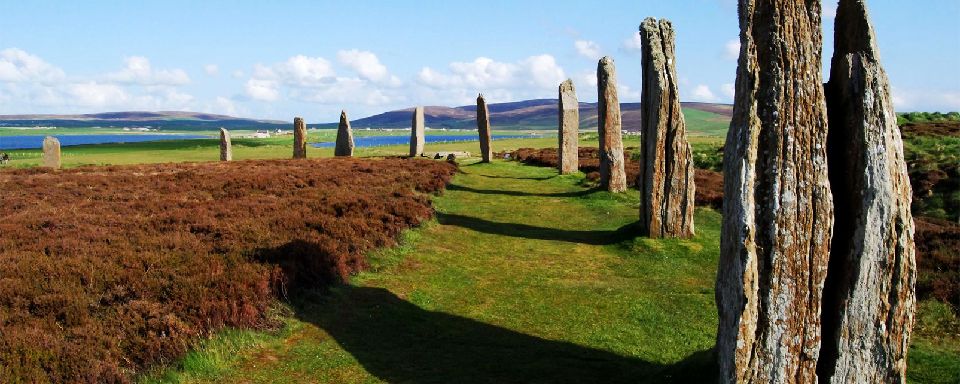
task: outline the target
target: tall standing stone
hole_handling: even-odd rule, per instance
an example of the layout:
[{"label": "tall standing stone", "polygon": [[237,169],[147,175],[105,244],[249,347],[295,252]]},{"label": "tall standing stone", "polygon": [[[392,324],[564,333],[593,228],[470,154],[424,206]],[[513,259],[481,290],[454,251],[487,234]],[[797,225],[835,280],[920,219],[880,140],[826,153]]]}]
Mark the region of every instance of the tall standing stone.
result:
[{"label": "tall standing stone", "polygon": [[58,139],[52,136],[46,136],[42,145],[43,152],[42,156],[43,162],[43,166],[48,168],[57,169],[61,169],[61,145]]},{"label": "tall standing stone", "polygon": [[488,163],[492,157],[491,140],[491,131],[489,117],[489,109],[482,94],[479,94],[477,100],[477,124],[482,158],[481,162]]},{"label": "tall standing stone", "polygon": [[597,70],[598,88],[598,122],[600,169],[600,185],[609,191],[617,193],[626,191],[627,187],[625,170],[621,128],[621,114],[617,91],[616,73],[613,58],[606,56],[599,61]]},{"label": "tall standing stone", "polygon": [[294,124],[294,139],[293,158],[297,159],[306,158],[306,125],[304,121],[301,117],[295,117]]},{"label": "tall standing stone", "polygon": [[819,0],[739,0],[739,13],[741,49],[737,74],[734,110],[724,152],[724,195],[721,249],[716,289],[719,323],[716,349],[722,383],[813,383],[817,381],[816,367],[821,341],[820,309],[823,285],[826,275],[833,220],[833,206],[827,174],[826,143],[827,119],[821,71],[821,5]]},{"label": "tall standing stone", "polygon": [[425,136],[424,108],[421,106],[416,106],[414,110],[412,118],[411,128],[410,149],[410,157],[416,157],[422,155],[424,151]]},{"label": "tall standing stone", "polygon": [[578,171],[579,160],[578,155],[579,105],[574,85],[571,79],[568,79],[559,85],[559,130],[558,134],[559,140],[558,156],[559,160],[559,170],[561,174],[570,174]]},{"label": "tall standing stone", "polygon": [[340,117],[335,149],[334,154],[336,156],[342,156],[349,157],[353,156],[354,144],[351,126],[345,111],[342,111]]},{"label": "tall standing stone", "polygon": [[691,149],[686,137],[685,120],[681,110],[675,65],[675,37],[672,25],[667,19],[659,22],[653,18],[647,18],[640,27],[642,54],[642,73],[643,85],[641,102],[642,116],[640,170],[638,185],[641,197],[640,214],[641,234],[651,237],[690,237],[695,233],[693,220],[695,193],[694,177],[695,173]]},{"label": "tall standing stone", "polygon": [[916,269],[912,216],[910,210],[912,194],[887,76],[881,65],[875,35],[863,0],[840,0],[835,21],[835,42],[829,82],[826,88],[829,117],[828,154],[829,174],[836,212],[831,252],[823,305],[823,344],[818,365],[818,374],[822,383],[904,383],[907,355],[916,301],[915,291]]},{"label": "tall standing stone", "polygon": [[232,161],[232,146],[230,134],[225,128],[220,128],[220,161]]}]

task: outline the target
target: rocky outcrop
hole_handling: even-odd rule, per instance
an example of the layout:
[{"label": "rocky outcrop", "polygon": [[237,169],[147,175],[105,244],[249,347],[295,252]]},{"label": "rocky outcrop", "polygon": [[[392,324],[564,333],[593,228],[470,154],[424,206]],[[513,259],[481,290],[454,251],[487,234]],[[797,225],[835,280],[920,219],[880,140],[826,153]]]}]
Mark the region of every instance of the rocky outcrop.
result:
[{"label": "rocky outcrop", "polygon": [[686,127],[680,104],[675,65],[675,37],[672,25],[669,21],[648,18],[640,25],[643,88],[641,98],[642,119],[640,157],[640,172],[638,183],[641,198],[640,211],[640,230],[643,235],[655,238],[666,237],[691,237],[694,233],[695,171],[691,149],[686,137]]},{"label": "rocky outcrop", "polygon": [[621,121],[620,104],[618,99],[616,73],[613,59],[607,56],[599,61],[597,70],[598,90],[598,123],[600,159],[600,185],[609,191],[617,193],[626,191],[627,187],[624,165],[624,158],[621,128]]},{"label": "rocky outcrop", "polygon": [[558,167],[561,174],[570,174],[578,171],[578,163],[579,105],[574,85],[571,79],[568,79],[559,85],[559,130],[558,134],[559,142],[559,163]]},{"label": "rocky outcrop", "polygon": [[353,156],[354,146],[352,131],[346,112],[342,110],[340,117],[335,147],[334,155],[337,156],[349,157]]},{"label": "rocky outcrop", "polygon": [[230,134],[225,128],[220,128],[220,161],[232,161],[232,146]]},{"label": "rocky outcrop", "polygon": [[52,136],[46,136],[43,141],[42,148],[43,152],[42,154],[43,166],[48,168],[57,169],[61,169],[61,145],[58,139]]},{"label": "rocky outcrop", "polygon": [[881,65],[875,35],[863,0],[840,0],[835,21],[835,42],[829,82],[826,87],[827,105],[829,113],[828,158],[830,180],[836,209],[834,232],[822,312],[823,336],[818,372],[822,383],[904,383],[907,354],[914,316],[916,268],[911,208],[911,189],[886,73]]},{"label": "rocky outcrop", "polygon": [[476,112],[477,116],[477,124],[482,158],[481,162],[488,163],[492,157],[491,138],[491,130],[489,118],[489,111],[485,100],[482,94],[479,94],[477,100],[477,108]]},{"label": "rocky outcrop", "polygon": [[411,126],[410,151],[410,156],[413,157],[419,156],[423,154],[424,150],[425,137],[424,136],[425,132],[424,111],[423,106],[419,106],[414,109]]},{"label": "rocky outcrop", "polygon": [[827,118],[821,71],[821,5],[819,0],[739,0],[739,13],[741,49],[737,74],[734,112],[725,145],[724,164],[724,194],[721,251],[716,289],[719,323],[716,349],[722,383],[813,383],[817,381],[816,368],[821,340],[820,310],[833,224],[833,204],[827,174],[826,142],[827,136]]},{"label": "rocky outcrop", "polygon": [[304,121],[301,117],[295,117],[294,122],[294,138],[293,159],[306,158],[306,125]]}]

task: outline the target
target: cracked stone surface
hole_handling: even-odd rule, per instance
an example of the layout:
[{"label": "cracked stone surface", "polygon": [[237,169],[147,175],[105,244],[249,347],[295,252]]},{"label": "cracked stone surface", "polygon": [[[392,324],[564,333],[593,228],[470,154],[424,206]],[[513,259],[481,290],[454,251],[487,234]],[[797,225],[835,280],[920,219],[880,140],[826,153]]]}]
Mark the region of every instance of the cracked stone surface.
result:
[{"label": "cracked stone surface", "polygon": [[833,202],[827,177],[827,115],[821,70],[821,4],[819,0],[738,0],[741,49],[737,74],[734,110],[724,154],[724,195],[721,251],[716,289],[719,323],[716,349],[722,383],[813,383],[817,381],[816,367],[821,345],[821,303],[828,262],[833,221]]},{"label": "cracked stone surface", "polygon": [[306,125],[304,121],[301,117],[295,117],[294,122],[294,139],[293,158],[297,159],[300,158],[306,158]]},{"label": "cracked stone surface", "polygon": [[477,116],[477,124],[482,158],[481,162],[488,163],[492,157],[491,138],[491,126],[489,118],[489,110],[484,97],[481,93],[477,99],[477,108],[476,112]]},{"label": "cracked stone surface", "polygon": [[620,105],[617,92],[616,72],[614,62],[608,55],[599,60],[597,72],[598,88],[598,123],[600,170],[600,186],[611,192],[618,193],[626,191],[627,187],[626,176],[624,168],[624,155],[621,129],[622,129]]},{"label": "cracked stone surface", "polygon": [[43,166],[48,168],[57,169],[61,169],[61,145],[58,139],[52,136],[46,136],[43,141],[42,148],[43,152],[42,153]]},{"label": "cracked stone surface", "polygon": [[224,128],[220,128],[220,161],[232,161],[232,148],[231,137],[229,131]]},{"label": "cracked stone surface", "polygon": [[346,112],[342,110],[340,117],[334,153],[335,156],[349,157],[353,157],[354,145],[352,130]]},{"label": "cracked stone surface", "polygon": [[414,109],[411,126],[410,153],[409,153],[411,157],[416,157],[421,155],[424,153],[425,133],[424,110],[422,106],[419,106]]},{"label": "cracked stone surface", "polygon": [[642,235],[655,238],[670,237],[686,238],[694,235],[695,172],[691,148],[686,137],[686,125],[681,109],[675,64],[675,35],[671,22],[648,17],[640,26],[643,87],[641,97],[642,121],[641,134],[639,187],[641,199],[640,210],[640,230]]},{"label": "cracked stone surface", "polygon": [[576,94],[575,86],[570,78],[559,85],[559,125],[558,129],[559,147],[558,155],[559,163],[558,167],[561,174],[569,174],[577,172],[579,163],[578,152],[579,118],[579,103]]},{"label": "cracked stone surface", "polygon": [[913,219],[910,210],[912,193],[903,153],[903,147],[886,73],[881,65],[875,36],[864,0],[840,0],[835,21],[834,54],[826,92],[829,117],[828,160],[831,185],[836,209],[834,233],[823,305],[823,342],[818,369],[821,382],[838,383],[877,382],[906,383],[906,361],[916,302],[915,290],[916,274]]}]

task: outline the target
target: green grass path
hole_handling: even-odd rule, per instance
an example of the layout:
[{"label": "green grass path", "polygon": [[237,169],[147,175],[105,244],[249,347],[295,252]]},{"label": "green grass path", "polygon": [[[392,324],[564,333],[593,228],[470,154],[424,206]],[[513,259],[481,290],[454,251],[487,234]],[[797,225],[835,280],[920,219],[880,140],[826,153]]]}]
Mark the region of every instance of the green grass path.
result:
[{"label": "green grass path", "polygon": [[702,229],[692,241],[631,239],[637,212],[637,191],[614,195],[580,186],[582,176],[559,176],[553,169],[521,166],[514,163],[496,162],[465,166],[444,195],[434,199],[438,220],[408,233],[402,246],[371,255],[372,269],[330,293],[296,300],[284,330],[276,334],[236,331],[214,339],[182,361],[180,369],[165,372],[153,380],[187,382],[460,382],[636,382],[639,377],[650,377],[652,382],[682,374],[702,374],[714,339],[716,319],[713,303],[713,282],[717,258],[719,213],[700,209],[696,218]]},{"label": "green grass path", "polygon": [[[696,217],[697,235],[693,240],[653,240],[634,237],[639,198],[636,190],[616,195],[583,187],[582,175],[558,176],[556,170],[496,161],[491,164],[465,164],[445,193],[434,199],[437,219],[407,233],[401,245],[370,255],[371,269],[330,292],[295,298],[281,310],[282,329],[272,332],[228,330],[205,342],[171,368],[142,379],[147,382],[216,383],[220,382],[319,383],[565,383],[710,382],[716,370],[710,359],[717,323],[714,300],[714,282],[719,249],[720,213],[710,209],[698,209]],[[912,380],[920,382],[950,382],[960,358],[953,347],[915,337],[911,364]]]}]

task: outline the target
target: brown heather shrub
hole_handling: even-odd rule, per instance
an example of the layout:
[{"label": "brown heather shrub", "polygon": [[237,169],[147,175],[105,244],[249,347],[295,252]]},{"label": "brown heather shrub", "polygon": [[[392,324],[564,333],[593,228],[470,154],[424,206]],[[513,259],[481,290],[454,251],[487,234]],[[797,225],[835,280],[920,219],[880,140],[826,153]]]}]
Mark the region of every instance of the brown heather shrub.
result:
[{"label": "brown heather shrub", "polygon": [[372,248],[393,245],[399,232],[432,216],[429,198],[420,193],[440,192],[455,172],[455,167],[446,163],[421,160],[324,159],[226,162],[196,164],[90,167],[54,172],[37,169],[0,171],[0,382],[128,382],[134,373],[155,362],[168,362],[185,352],[194,340],[222,327],[262,327],[270,325],[265,313],[279,296],[299,287],[317,287],[344,280],[365,265],[363,254]]},{"label": "brown heather shrub", "polygon": [[915,220],[916,228],[915,238],[918,264],[917,293],[922,298],[932,297],[952,305],[955,310],[960,310],[960,224],[938,219],[918,216]]},{"label": "brown heather shrub", "polygon": [[[696,193],[695,204],[701,206],[710,206],[714,208],[722,207],[723,181],[722,173],[701,169],[695,169],[695,175]],[[498,153],[497,157],[501,158],[509,154],[511,159],[530,165],[556,168],[559,164],[556,148],[537,149],[529,148],[521,148],[517,150]],[[579,170],[586,174],[588,180],[599,181],[599,148],[581,147],[578,150],[579,162]],[[624,165],[627,179],[632,187],[636,189],[639,172],[639,162],[635,160],[627,160]],[[630,159],[637,148],[625,148],[625,158]]]}]

